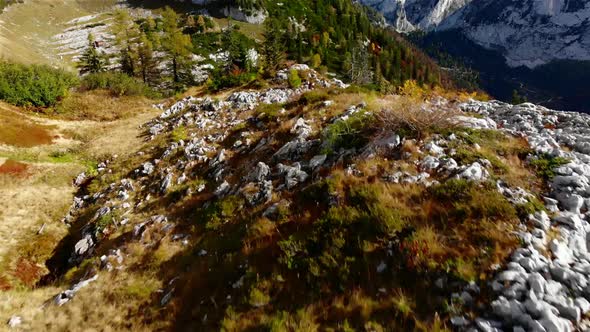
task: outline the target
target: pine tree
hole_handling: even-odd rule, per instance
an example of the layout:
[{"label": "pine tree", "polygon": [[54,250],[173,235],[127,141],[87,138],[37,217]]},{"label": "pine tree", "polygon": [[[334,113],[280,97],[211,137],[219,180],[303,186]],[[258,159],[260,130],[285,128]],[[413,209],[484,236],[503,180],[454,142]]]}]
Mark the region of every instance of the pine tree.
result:
[{"label": "pine tree", "polygon": [[527,102],[527,98],[520,95],[518,91],[515,88],[512,93],[512,104],[516,105],[521,104]]},{"label": "pine tree", "polygon": [[173,76],[173,81],[178,84],[181,80],[181,74],[180,72],[182,68],[188,61],[190,54],[189,48],[191,45],[191,41],[190,36],[183,34],[182,31],[178,25],[178,15],[170,7],[166,7],[162,15],[163,19],[163,27],[164,35],[162,41],[162,46],[164,50],[168,55],[170,59]]},{"label": "pine tree", "polygon": [[366,47],[359,41],[353,49],[351,53],[351,58],[349,59],[350,67],[348,74],[351,81],[356,84],[367,84],[371,82],[373,73],[371,71],[369,60],[370,55]]},{"label": "pine tree", "polygon": [[240,68],[244,67],[242,61],[245,55],[240,48],[239,42],[236,38],[236,35],[234,31],[234,27],[230,25],[224,31],[222,37],[222,48],[227,52],[228,56],[227,62],[225,70],[228,72],[236,67]]},{"label": "pine tree", "polygon": [[279,68],[284,57],[284,49],[285,45],[278,21],[268,18],[265,22],[264,36],[265,40],[261,48],[261,53],[265,74],[270,77],[274,76],[278,68]]},{"label": "pine tree", "polygon": [[90,33],[88,36],[88,46],[82,55],[79,62],[78,67],[81,74],[91,73],[95,73],[104,71],[106,66],[108,62],[106,57],[96,49],[94,36]]}]

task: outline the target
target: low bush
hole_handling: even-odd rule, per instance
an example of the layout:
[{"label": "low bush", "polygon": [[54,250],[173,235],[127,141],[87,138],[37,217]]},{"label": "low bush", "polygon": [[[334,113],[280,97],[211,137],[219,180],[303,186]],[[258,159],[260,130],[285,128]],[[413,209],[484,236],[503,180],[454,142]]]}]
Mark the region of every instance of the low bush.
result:
[{"label": "low bush", "polygon": [[152,98],[160,97],[158,93],[143,83],[123,73],[113,72],[101,72],[99,73],[93,73],[85,76],[82,80],[81,85],[81,89],[86,90],[98,90],[96,89],[108,90],[112,94],[116,96],[144,96]]},{"label": "low bush", "polygon": [[329,96],[328,91],[324,90],[313,90],[303,94],[300,98],[298,103],[301,105],[311,105],[324,101],[328,100]]},{"label": "low bush", "polygon": [[494,183],[490,182],[479,183],[460,179],[452,179],[429,188],[432,196],[442,203],[451,204],[451,208],[446,211],[447,216],[453,216],[460,220],[489,219],[494,220],[503,219],[508,220],[517,218],[517,211],[497,190]]},{"label": "low bush", "polygon": [[180,126],[171,131],[171,137],[172,141],[177,142],[178,142],[181,140],[187,140],[188,138],[188,134],[185,126]]},{"label": "low bush", "polygon": [[56,69],[43,65],[27,65],[4,62],[0,62],[0,99],[17,106],[34,107],[48,107],[54,105],[68,94],[69,89],[77,85],[78,81],[75,75],[60,69]]},{"label": "low bush", "polygon": [[327,127],[324,131],[324,141],[329,151],[334,151],[342,148],[347,149],[356,148],[360,148],[367,143],[374,128],[373,124],[375,119],[373,115],[366,112],[362,111],[354,114],[343,120],[339,120]]},{"label": "low bush", "polygon": [[297,70],[291,70],[289,73],[288,78],[289,86],[294,89],[296,89],[300,87],[302,83],[302,81],[299,75]]},{"label": "low bush", "polygon": [[205,224],[206,229],[211,230],[215,230],[222,226],[224,221],[230,219],[235,216],[244,205],[244,200],[236,196],[229,196],[225,198],[217,201],[207,207],[201,209],[198,214],[198,221]]},{"label": "low bush", "polygon": [[284,109],[284,104],[276,103],[272,104],[262,104],[256,109],[257,118],[267,122],[276,121],[279,117],[281,113],[281,110]]},{"label": "low bush", "polygon": [[555,175],[554,169],[561,166],[569,163],[570,161],[568,159],[561,157],[555,157],[545,154],[535,158],[530,161],[530,165],[537,173],[541,177],[548,180],[554,177]]},{"label": "low bush", "polygon": [[246,84],[251,83],[257,79],[257,74],[240,70],[235,70],[229,73],[226,73],[222,71],[216,71],[212,73],[208,81],[207,85],[209,90],[215,92],[225,89],[235,87],[241,86]]}]

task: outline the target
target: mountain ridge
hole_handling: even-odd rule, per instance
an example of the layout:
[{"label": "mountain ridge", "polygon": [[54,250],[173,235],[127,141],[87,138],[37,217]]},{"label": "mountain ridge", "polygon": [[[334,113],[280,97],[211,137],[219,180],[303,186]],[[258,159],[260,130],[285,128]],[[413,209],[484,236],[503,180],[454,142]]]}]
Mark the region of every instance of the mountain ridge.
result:
[{"label": "mountain ridge", "polygon": [[[486,48],[501,51],[511,67],[525,66],[531,68],[556,60],[590,60],[590,38],[588,32],[590,28],[587,22],[590,17],[590,5],[577,1],[564,1],[554,0],[534,1],[530,0],[518,3],[508,0],[494,1],[490,0],[456,1],[443,0],[439,1],[398,1],[394,2],[367,0],[362,0],[364,4],[383,12],[395,28],[403,32],[409,32],[419,29],[427,31],[458,29],[474,42]],[[422,9],[419,15],[413,15],[412,7]]]}]

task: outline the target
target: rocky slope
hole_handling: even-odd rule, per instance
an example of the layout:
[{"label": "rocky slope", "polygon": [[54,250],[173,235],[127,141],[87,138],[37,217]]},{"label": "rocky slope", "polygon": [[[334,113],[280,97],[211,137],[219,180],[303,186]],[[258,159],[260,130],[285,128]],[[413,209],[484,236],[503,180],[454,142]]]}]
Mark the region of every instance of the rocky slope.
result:
[{"label": "rocky slope", "polygon": [[[498,102],[483,103],[471,102],[461,106],[464,110],[477,113],[495,120],[500,128],[514,135],[526,137],[531,148],[539,154],[565,158],[569,161],[554,169],[555,176],[550,180],[549,191],[544,199],[547,212],[542,211],[530,216],[529,229],[519,234],[524,245],[513,253],[506,267],[490,285],[497,297],[491,304],[490,311],[484,315],[493,319],[476,319],[473,326],[483,331],[493,331],[509,327],[515,330],[538,331],[567,331],[587,329],[589,322],[585,317],[590,309],[588,286],[590,259],[587,246],[589,226],[587,213],[590,207],[588,177],[590,173],[590,153],[587,133],[590,129],[590,118],[583,114],[558,112],[530,104],[515,106]],[[459,325],[467,326],[469,322],[458,319]]]},{"label": "rocky slope", "polygon": [[[71,228],[47,264],[51,272],[39,286],[63,289],[38,310],[14,309],[6,319],[13,328],[56,330],[73,329],[78,323],[93,328],[168,330],[188,329],[211,330],[268,329],[278,331],[305,326],[311,331],[346,326],[373,332],[380,328],[429,330],[443,326],[457,329],[559,331],[583,330],[590,307],[587,286],[590,262],[586,244],[590,165],[589,116],[553,111],[530,104],[515,106],[497,102],[451,102],[441,97],[400,96],[378,97],[352,90],[337,80],[327,79],[302,65],[296,65],[304,83],[294,90],[286,84],[288,70],[281,71],[269,87],[233,91],[213,96],[191,96],[157,106],[163,113],[144,126],[146,142],[137,154],[100,163],[97,177],[81,174],[75,181],[79,191],[64,221]],[[85,312],[82,323],[76,313]]]}]

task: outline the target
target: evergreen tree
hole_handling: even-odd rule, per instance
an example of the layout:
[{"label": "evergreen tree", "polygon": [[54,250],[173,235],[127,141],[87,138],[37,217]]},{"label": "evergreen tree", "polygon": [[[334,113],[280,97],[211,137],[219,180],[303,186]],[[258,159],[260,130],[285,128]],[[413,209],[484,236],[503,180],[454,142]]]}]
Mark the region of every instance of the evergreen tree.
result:
[{"label": "evergreen tree", "polygon": [[235,68],[244,68],[243,60],[245,59],[245,52],[241,49],[234,27],[230,25],[224,31],[222,37],[222,48],[227,52],[228,56],[226,67],[226,73]]},{"label": "evergreen tree", "polygon": [[188,63],[190,52],[189,47],[192,46],[190,36],[183,34],[181,29],[178,24],[178,16],[174,10],[167,6],[162,15],[163,19],[163,29],[164,33],[162,41],[162,47],[169,57],[171,63],[171,67],[173,75],[173,79],[174,83],[180,83],[181,79],[181,73],[182,67]]},{"label": "evergreen tree", "polygon": [[82,55],[79,62],[78,67],[81,74],[91,73],[95,73],[104,71],[108,61],[104,54],[98,51],[95,44],[95,40],[93,35],[89,33],[88,38],[88,46]]},{"label": "evergreen tree", "polygon": [[261,54],[263,61],[263,67],[266,75],[270,77],[274,76],[278,68],[279,68],[284,57],[284,49],[285,45],[279,23],[275,19],[267,18],[264,28],[264,36],[265,40],[261,48]]},{"label": "evergreen tree", "polygon": [[348,75],[351,81],[356,84],[369,84],[372,80],[372,74],[369,61],[370,61],[370,56],[366,46],[361,42],[359,41],[353,49],[351,53],[351,57],[349,60],[350,68],[348,72]]}]

